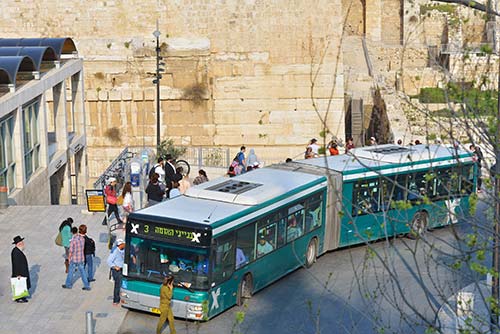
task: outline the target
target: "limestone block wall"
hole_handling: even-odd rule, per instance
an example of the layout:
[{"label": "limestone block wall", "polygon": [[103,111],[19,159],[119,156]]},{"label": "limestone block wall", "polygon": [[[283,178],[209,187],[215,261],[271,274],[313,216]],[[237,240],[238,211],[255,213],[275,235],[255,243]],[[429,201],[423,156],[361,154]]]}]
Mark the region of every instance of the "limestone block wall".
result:
[{"label": "limestone block wall", "polygon": [[[324,117],[329,130],[340,138],[344,138],[343,101],[343,68],[338,46],[342,30],[341,0],[285,1],[228,0],[221,2],[206,0],[180,1],[134,0],[118,1],[114,0],[90,2],[46,0],[25,1],[3,0],[0,25],[4,37],[47,37],[70,36],[76,42],[79,55],[84,58],[89,172],[92,182],[124,146],[153,146],[156,142],[156,96],[151,74],[155,69],[155,40],[152,34],[158,22],[162,55],[166,64],[161,84],[161,138],[171,137],[177,144],[197,146],[229,146],[235,149],[243,144],[256,148],[263,160],[276,161],[301,152],[310,137],[318,137],[323,128],[320,116]],[[315,78],[312,91],[311,77]]]}]

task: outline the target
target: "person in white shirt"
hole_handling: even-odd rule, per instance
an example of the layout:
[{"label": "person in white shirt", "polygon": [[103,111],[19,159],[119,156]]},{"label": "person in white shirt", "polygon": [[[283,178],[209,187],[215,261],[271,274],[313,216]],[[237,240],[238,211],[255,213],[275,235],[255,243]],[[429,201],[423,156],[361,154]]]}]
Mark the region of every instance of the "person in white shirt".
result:
[{"label": "person in white shirt", "polygon": [[155,166],[154,172],[158,174],[159,178],[158,179],[159,182],[163,184],[165,183],[165,176],[164,163],[164,159],[160,157],[159,159],[158,157],[158,162]]},{"label": "person in white shirt", "polygon": [[309,148],[310,147],[314,156],[314,157],[318,157],[319,153],[319,147],[320,147],[317,143],[317,139],[313,138],[314,139],[311,139],[310,143],[307,147]]}]

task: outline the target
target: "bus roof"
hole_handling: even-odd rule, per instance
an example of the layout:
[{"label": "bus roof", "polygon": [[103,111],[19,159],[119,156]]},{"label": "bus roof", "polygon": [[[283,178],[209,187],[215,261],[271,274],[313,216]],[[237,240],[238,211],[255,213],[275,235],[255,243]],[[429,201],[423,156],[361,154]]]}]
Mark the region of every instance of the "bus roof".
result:
[{"label": "bus roof", "polygon": [[472,153],[460,148],[449,147],[442,145],[423,145],[403,146],[392,144],[386,144],[384,145],[370,146],[352,149],[346,154],[296,161],[299,163],[324,168],[345,174],[349,174],[397,166],[408,165],[414,165],[424,163],[445,161],[460,158],[462,161],[471,159]]},{"label": "bus roof", "polygon": [[137,215],[167,217],[180,220],[210,225],[210,224],[252,208],[256,209],[276,201],[284,195],[290,195],[309,188],[326,180],[325,176],[267,168],[262,168],[231,178],[219,178],[189,188],[186,194],[137,211]]}]

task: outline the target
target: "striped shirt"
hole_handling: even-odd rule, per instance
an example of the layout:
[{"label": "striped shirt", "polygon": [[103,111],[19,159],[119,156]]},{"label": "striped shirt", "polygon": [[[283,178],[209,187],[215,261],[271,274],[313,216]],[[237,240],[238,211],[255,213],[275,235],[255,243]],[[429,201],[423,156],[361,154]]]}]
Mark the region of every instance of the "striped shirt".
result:
[{"label": "striped shirt", "polygon": [[85,262],[84,249],[85,240],[83,236],[79,234],[77,234],[71,239],[70,243],[69,256],[70,262],[77,263]]}]

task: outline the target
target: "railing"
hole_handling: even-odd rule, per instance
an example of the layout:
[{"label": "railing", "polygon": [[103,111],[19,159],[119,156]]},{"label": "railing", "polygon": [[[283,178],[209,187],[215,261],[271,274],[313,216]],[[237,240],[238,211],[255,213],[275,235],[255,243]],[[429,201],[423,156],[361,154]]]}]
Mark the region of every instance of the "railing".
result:
[{"label": "railing", "polygon": [[127,168],[126,168],[130,160],[134,155],[135,153],[129,151],[127,146],[113,161],[110,165],[100,177],[94,182],[94,186],[96,189],[103,188],[105,185],[106,179],[110,177],[116,177],[118,185],[118,190],[124,184]]},{"label": "railing", "polygon": [[477,43],[464,45],[461,43],[450,43],[448,44],[442,44],[440,49],[442,54],[457,54],[468,53],[472,54],[485,53],[490,53],[494,52],[494,43]]},{"label": "railing", "polygon": [[366,38],[364,35],[362,38],[362,43],[364,54],[364,55],[368,70],[368,73],[370,77],[373,77],[373,67],[370,58],[366,42]]},{"label": "railing", "polygon": [[233,157],[230,156],[229,148],[217,148],[195,147],[187,147],[186,152],[178,159],[183,159],[187,161],[191,166],[198,166],[198,168],[205,167],[228,167]]}]

